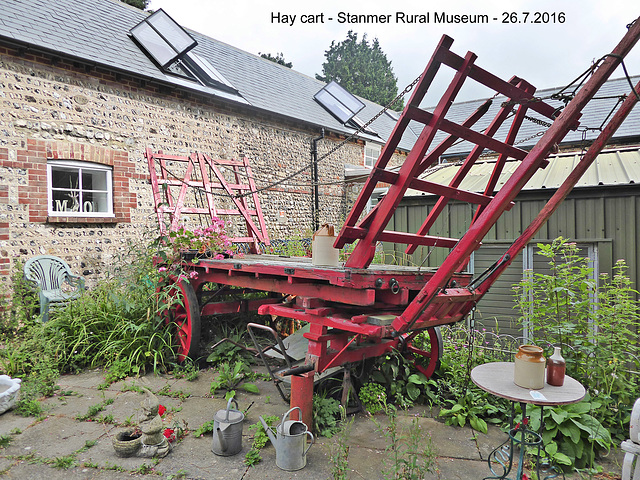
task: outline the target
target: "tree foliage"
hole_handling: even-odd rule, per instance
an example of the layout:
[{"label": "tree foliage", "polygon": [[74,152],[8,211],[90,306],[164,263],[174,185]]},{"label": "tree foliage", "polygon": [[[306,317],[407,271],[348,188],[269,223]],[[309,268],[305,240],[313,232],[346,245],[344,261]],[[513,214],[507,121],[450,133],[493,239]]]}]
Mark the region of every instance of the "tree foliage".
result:
[{"label": "tree foliage", "polygon": [[[393,72],[391,64],[382,50],[377,37],[370,44],[365,33],[359,42],[357,33],[349,31],[346,39],[340,42],[332,41],[330,48],[325,51],[325,61],[322,67],[322,75],[315,74],[317,79],[328,83],[333,80],[352,93],[385,106],[398,95],[397,79]],[[403,110],[404,100],[399,100],[392,108],[396,110]]]},{"label": "tree foliage", "polygon": [[264,58],[273,62],[284,66],[288,68],[292,68],[294,63],[290,62],[286,62],[283,53],[279,53],[275,56],[273,56],[269,53],[261,53],[259,52],[260,57]]},{"label": "tree foliage", "polygon": [[145,10],[150,2],[150,0],[121,0],[122,2],[133,6],[139,9],[144,10]]}]

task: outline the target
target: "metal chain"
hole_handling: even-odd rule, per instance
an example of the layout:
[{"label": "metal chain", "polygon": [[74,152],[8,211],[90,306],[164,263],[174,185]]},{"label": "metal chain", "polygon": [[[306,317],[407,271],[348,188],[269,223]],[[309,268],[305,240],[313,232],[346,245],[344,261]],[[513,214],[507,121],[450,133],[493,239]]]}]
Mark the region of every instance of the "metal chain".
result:
[{"label": "metal chain", "polygon": [[[422,76],[422,73],[400,93],[368,121],[320,157],[318,158],[316,163],[319,163],[334,153],[341,148],[352,139],[364,130],[393,106],[401,98],[411,91],[420,80]],[[270,189],[285,182],[309,169],[310,165],[304,167],[283,178],[263,187],[258,188],[254,191],[235,195],[236,198],[239,198]],[[313,186],[313,183],[308,184]]]},{"label": "metal chain", "polygon": [[[403,90],[374,116],[364,124],[320,157],[318,158],[317,163],[319,163],[335,152],[364,130],[393,106],[401,98],[411,91],[420,80],[423,74],[420,74],[416,79],[406,86]],[[267,190],[283,183],[299,175],[309,169],[311,165],[307,165],[289,175],[267,185],[248,192],[231,195],[226,193],[204,192],[210,195],[223,197],[240,198],[248,196]],[[164,169],[170,176],[180,181],[185,181],[169,170],[165,165]],[[248,174],[239,171],[239,175],[248,178]],[[203,191],[205,190],[197,186],[191,187]],[[306,185],[313,186],[313,182],[304,184]],[[220,165],[223,169],[227,169],[228,167]]]}]

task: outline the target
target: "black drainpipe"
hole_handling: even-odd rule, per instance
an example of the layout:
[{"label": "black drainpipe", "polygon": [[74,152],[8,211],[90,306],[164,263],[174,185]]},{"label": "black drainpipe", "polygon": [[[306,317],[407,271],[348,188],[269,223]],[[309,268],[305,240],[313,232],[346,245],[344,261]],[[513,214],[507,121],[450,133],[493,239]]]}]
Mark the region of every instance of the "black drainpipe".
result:
[{"label": "black drainpipe", "polygon": [[314,230],[315,231],[319,230],[319,191],[318,160],[317,142],[325,138],[325,132],[323,127],[321,131],[321,136],[312,140],[311,161],[312,159],[312,176],[313,192],[312,215],[312,219]]}]

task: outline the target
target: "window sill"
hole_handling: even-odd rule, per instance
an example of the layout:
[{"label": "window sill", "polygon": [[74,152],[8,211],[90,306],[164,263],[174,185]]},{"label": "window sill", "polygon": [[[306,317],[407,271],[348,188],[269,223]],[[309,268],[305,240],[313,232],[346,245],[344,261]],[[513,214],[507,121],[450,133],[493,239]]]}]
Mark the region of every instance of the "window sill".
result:
[{"label": "window sill", "polygon": [[91,217],[69,216],[47,216],[47,223],[54,223],[77,224],[84,224],[88,223],[97,224],[114,223],[118,223],[118,219],[114,216],[104,217]]}]

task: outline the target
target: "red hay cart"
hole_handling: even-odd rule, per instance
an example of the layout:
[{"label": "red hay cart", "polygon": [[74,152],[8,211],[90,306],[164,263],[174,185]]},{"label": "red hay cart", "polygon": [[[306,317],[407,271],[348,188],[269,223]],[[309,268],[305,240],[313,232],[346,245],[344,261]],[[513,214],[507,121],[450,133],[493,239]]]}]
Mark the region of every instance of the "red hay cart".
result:
[{"label": "red hay cart", "polygon": [[[640,38],[640,21],[635,21],[612,54],[606,55],[576,95],[561,111],[534,96],[535,88],[517,76],[505,81],[475,65],[476,55],[470,52],[462,57],[449,50],[454,40],[444,35],[432,56],[334,244],[337,248],[357,242],[345,265],[334,267],[316,266],[307,258],[285,258],[257,253],[260,242],[269,244],[250,172],[244,185],[238,175],[233,186],[226,183],[213,161],[198,154],[201,176],[193,181],[190,172],[197,170],[195,153],[189,159],[147,152],[158,215],[170,213],[174,224],[182,211],[187,185],[200,187],[207,201],[188,213],[242,215],[251,235],[238,240],[251,243],[253,252],[241,258],[203,259],[196,263],[185,263],[186,268],[197,273],[196,278],[174,284],[184,295],[184,305],[173,312],[178,328],[179,353],[183,356],[192,355],[199,339],[200,316],[248,310],[310,323],[305,367],[292,376],[291,405],[303,408],[303,420],[310,425],[314,375],[334,366],[340,366],[383,355],[393,348],[428,361],[418,368],[427,376],[433,374],[440,351],[435,327],[460,321],[470,312],[501,273],[553,213],[638,101],[638,94],[630,94],[573,171],[529,227],[488,270],[473,278],[463,271],[471,255],[533,174],[548,163],[546,159],[570,130],[578,127],[581,111]],[[386,265],[370,265],[378,242],[405,243],[409,254],[422,245],[447,248],[450,252],[438,270]],[[503,96],[501,105],[482,131],[473,130],[473,126],[490,111],[491,99],[460,124],[448,119],[447,113],[463,83],[470,78]],[[384,230],[408,187],[441,196],[416,234]],[[448,201],[453,199],[478,205],[468,231],[459,239],[431,236],[428,232]],[[438,185],[418,178],[460,138],[475,144],[450,185]],[[495,151],[498,158],[484,194],[460,190],[461,181],[485,150]],[[530,115],[553,123],[529,152],[513,146],[519,127]],[[410,121],[422,124],[422,133],[399,170],[388,169],[388,163]],[[419,107],[438,70],[444,66],[454,70],[453,79],[432,113]],[[258,299],[217,302],[207,297],[202,287],[209,282],[223,290],[235,288],[272,294]],[[363,216],[367,201],[379,181],[390,185],[387,193],[371,212]],[[498,178],[508,157],[522,161],[515,174],[496,192]],[[191,161],[182,180],[167,175],[166,160]],[[212,191],[219,187],[228,193],[233,209],[215,209]],[[416,334],[425,330],[429,332],[430,350],[421,350],[411,344]],[[496,132],[508,119],[510,123],[505,140],[495,138]],[[181,189],[177,202],[168,198],[171,185]],[[284,296],[296,296],[293,302],[283,301]],[[205,171],[207,166],[215,173],[215,179]],[[433,145],[437,133],[441,141]]]}]

